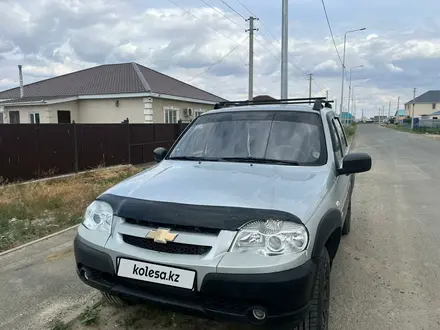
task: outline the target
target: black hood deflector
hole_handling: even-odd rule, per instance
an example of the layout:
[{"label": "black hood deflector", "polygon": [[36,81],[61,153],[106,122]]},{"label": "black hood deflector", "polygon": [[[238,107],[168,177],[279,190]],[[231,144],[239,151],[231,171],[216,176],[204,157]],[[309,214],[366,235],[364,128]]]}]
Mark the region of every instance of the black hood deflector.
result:
[{"label": "black hood deflector", "polygon": [[143,221],[147,221],[167,225],[176,225],[216,229],[223,230],[236,230],[251,221],[273,219],[298,223],[302,223],[299,218],[287,212],[275,210],[236,207],[220,206],[193,205],[170,202],[144,200],[108,194],[103,194],[96,199],[106,202],[112,206],[115,215],[124,218],[128,218]]}]

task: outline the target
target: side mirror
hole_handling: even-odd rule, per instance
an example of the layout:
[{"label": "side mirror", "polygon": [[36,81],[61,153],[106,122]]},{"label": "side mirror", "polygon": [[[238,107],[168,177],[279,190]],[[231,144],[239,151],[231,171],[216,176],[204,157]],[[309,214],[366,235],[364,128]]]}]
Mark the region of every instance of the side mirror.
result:
[{"label": "side mirror", "polygon": [[365,172],[369,171],[371,169],[372,163],[371,157],[365,153],[350,153],[344,157],[343,162],[342,168],[338,169],[338,175],[351,174]]},{"label": "side mirror", "polygon": [[161,161],[164,159],[168,151],[168,150],[162,147],[157,147],[159,148],[154,149],[154,157],[155,161],[159,163]]}]

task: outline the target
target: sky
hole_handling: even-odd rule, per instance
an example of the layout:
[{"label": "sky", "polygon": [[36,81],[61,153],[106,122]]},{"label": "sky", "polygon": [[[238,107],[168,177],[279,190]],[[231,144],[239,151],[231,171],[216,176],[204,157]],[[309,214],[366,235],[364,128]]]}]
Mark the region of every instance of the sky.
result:
[{"label": "sky", "polygon": [[[257,16],[254,55],[254,95],[267,94],[280,98],[281,0],[130,0],[0,0],[0,90],[17,87],[19,83],[17,65],[22,64],[25,84],[101,64],[112,63],[136,62],[231,100],[247,99],[249,60],[248,22],[243,19],[252,15]],[[367,30],[347,34],[346,53],[347,74],[344,91],[344,109],[347,105],[349,72],[351,68],[356,117],[378,115],[378,109],[384,106],[386,115],[391,101],[391,115],[397,108],[397,101],[400,96],[400,108],[413,97],[413,88],[417,88],[416,96],[432,89],[440,89],[440,1],[426,0],[413,1],[405,0],[325,0],[327,10],[336,46],[333,42],[320,0],[289,0],[289,97],[307,97],[309,90],[308,73],[313,74],[312,96],[325,96],[327,91],[339,110],[341,98],[343,43],[345,31],[363,28]]]}]

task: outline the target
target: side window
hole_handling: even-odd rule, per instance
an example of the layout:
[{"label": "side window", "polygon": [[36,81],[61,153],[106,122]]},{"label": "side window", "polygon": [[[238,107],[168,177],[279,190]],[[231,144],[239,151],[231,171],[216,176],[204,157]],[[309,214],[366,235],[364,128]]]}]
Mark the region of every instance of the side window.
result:
[{"label": "side window", "polygon": [[348,146],[348,144],[346,138],[345,133],[341,124],[339,120],[339,118],[335,118],[334,121],[336,129],[342,145],[343,149],[343,154],[345,155],[346,150]]},{"label": "side window", "polygon": [[329,121],[329,128],[331,136],[334,153],[337,164],[338,168],[339,167],[342,161],[342,151],[341,142],[333,119]]}]

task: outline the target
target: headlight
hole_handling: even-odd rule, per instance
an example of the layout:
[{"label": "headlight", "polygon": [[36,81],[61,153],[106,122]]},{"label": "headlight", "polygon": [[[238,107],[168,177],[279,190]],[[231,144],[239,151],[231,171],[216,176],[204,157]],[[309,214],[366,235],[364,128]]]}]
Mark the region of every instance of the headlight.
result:
[{"label": "headlight", "polygon": [[291,222],[271,220],[265,221],[254,221],[244,226],[237,234],[230,250],[232,252],[248,252],[258,254],[265,256],[272,256],[296,253],[303,251],[307,247],[308,241],[308,233],[306,229],[303,225]]},{"label": "headlight", "polygon": [[113,209],[108,203],[100,201],[94,201],[87,207],[84,218],[83,225],[91,230],[105,231],[111,233],[111,228],[113,217]]}]

